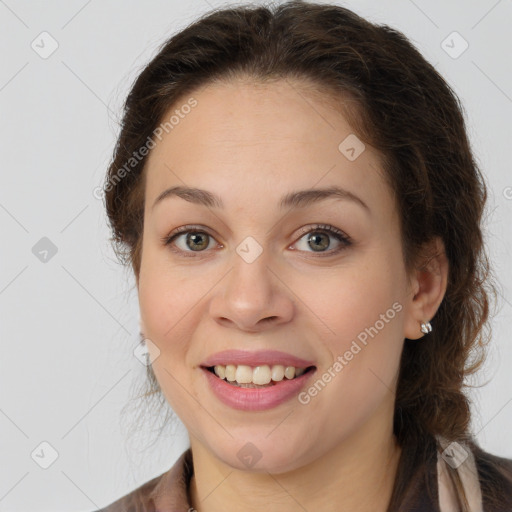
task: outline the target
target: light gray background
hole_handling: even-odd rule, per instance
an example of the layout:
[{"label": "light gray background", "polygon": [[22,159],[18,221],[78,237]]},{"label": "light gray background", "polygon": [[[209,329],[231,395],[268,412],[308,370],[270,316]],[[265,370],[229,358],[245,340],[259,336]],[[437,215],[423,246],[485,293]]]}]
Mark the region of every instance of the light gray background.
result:
[{"label": "light gray background", "polygon": [[[162,41],[211,7],[230,4],[204,0],[102,1],[34,1],[0,0],[0,34],[2,61],[0,68],[1,147],[0,216],[2,247],[0,254],[1,361],[0,374],[0,511],[87,511],[103,506],[169,468],[188,443],[183,427],[149,447],[150,426],[141,428],[139,437],[127,439],[127,427],[135,415],[119,413],[145,377],[145,367],[131,354],[138,340],[138,307],[131,276],[118,265],[108,242],[109,235],[101,202],[94,197],[93,190],[101,184],[117,134],[120,108],[131,82]],[[512,6],[511,1],[367,0],[337,2],[376,22],[385,23],[404,32],[445,77],[463,101],[475,154],[490,183],[487,240],[501,287],[500,311],[493,320],[494,338],[487,365],[475,382],[491,381],[473,395],[473,429],[485,450],[512,458],[512,384],[511,375],[512,277],[511,262],[512,178],[510,167],[512,73],[510,65]],[[440,43],[455,30],[470,44],[467,50],[455,60],[444,51]],[[43,59],[30,46],[43,30],[49,32],[60,46],[49,58]],[[49,237],[58,252],[44,264],[31,250],[42,237]],[[47,458],[49,450],[39,446],[45,440],[58,452],[58,459],[44,470],[30,457],[33,450]]]}]

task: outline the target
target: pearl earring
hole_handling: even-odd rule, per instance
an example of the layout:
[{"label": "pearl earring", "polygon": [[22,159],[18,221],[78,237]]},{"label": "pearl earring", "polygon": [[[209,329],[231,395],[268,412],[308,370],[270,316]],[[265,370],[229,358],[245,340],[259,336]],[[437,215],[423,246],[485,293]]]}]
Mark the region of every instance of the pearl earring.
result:
[{"label": "pearl earring", "polygon": [[421,332],[425,334],[427,334],[432,331],[432,326],[430,322],[429,321],[421,323]]}]

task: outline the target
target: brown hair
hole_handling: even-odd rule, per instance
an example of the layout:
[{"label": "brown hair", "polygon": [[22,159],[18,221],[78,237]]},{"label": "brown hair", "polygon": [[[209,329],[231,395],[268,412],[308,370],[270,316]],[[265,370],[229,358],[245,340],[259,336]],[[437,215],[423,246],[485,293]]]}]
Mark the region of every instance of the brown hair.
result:
[{"label": "brown hair", "polygon": [[[420,342],[404,341],[396,399],[394,431],[403,449],[389,510],[397,510],[408,489],[408,481],[414,469],[424,463],[433,436],[473,443],[468,431],[470,418],[469,401],[463,391],[465,377],[476,371],[484,361],[483,345],[490,339],[489,315],[490,293],[496,294],[483,241],[481,222],[486,200],[486,185],[470,150],[460,102],[453,90],[401,33],[387,26],[372,24],[344,7],[293,1],[276,7],[242,6],[211,11],[164,43],[158,53],[138,76],[125,102],[122,126],[104,187],[107,211],[116,252],[123,264],[130,263],[137,277],[140,267],[144,206],[144,157],[125,170],[135,151],[144,146],[172,107],[196,89],[214,81],[248,78],[254,82],[294,78],[314,85],[317,92],[346,115],[355,133],[382,154],[383,171],[394,193],[400,214],[404,262],[409,273],[426,259],[425,243],[438,236],[444,241],[449,265],[449,273],[446,294],[433,320],[434,331]],[[158,392],[158,385],[149,365],[148,372],[153,392]],[[453,471],[463,511],[464,493]],[[125,169],[121,180],[118,172]]]}]

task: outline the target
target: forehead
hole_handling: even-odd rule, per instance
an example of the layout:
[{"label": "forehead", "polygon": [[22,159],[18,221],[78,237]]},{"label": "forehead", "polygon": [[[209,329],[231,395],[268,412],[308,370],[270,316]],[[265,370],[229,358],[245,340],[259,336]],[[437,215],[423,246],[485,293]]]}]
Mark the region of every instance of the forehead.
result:
[{"label": "forehead", "polygon": [[[178,100],[164,117],[164,121],[174,115],[175,122],[170,130],[164,133],[150,154],[147,163],[146,199],[152,202],[164,189],[174,185],[197,187],[210,190],[221,196],[244,193],[246,198],[259,192],[259,200],[263,202],[274,195],[261,195],[262,190],[275,191],[279,197],[291,190],[338,185],[366,198],[368,203],[379,201],[385,187],[378,153],[368,145],[361,142],[345,117],[319,94],[297,82],[282,80],[266,84],[241,81],[216,83],[198,89]],[[192,100],[196,103],[193,108],[182,108]]]}]

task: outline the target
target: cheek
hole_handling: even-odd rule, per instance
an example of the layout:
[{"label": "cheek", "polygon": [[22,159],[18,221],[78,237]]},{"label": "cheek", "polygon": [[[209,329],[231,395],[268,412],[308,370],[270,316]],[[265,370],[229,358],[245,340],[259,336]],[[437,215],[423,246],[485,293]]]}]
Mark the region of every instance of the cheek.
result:
[{"label": "cheek", "polygon": [[390,307],[399,295],[389,277],[382,272],[367,267],[363,267],[344,274],[339,278],[324,284],[321,290],[316,290],[315,294],[318,311],[322,311],[333,325],[333,330],[341,329],[345,332],[351,332],[358,327],[363,328],[375,322],[379,317],[380,313],[384,313]]},{"label": "cheek", "polygon": [[402,346],[403,316],[400,292],[390,268],[374,265],[362,271],[345,275],[346,279],[341,285],[324,286],[324,295],[329,297],[318,311],[324,311],[322,319],[331,332],[322,339],[331,359],[318,375],[318,379],[328,382],[325,386],[318,384],[318,398],[314,397],[316,390],[312,390],[311,404],[316,415],[329,417],[330,421],[321,427],[325,434],[341,435],[339,430],[356,428],[384,404],[388,404],[396,384]]},{"label": "cheek", "polygon": [[158,355],[152,363],[152,368],[164,396],[171,407],[181,418],[190,408],[190,395],[184,391],[188,377],[186,360],[190,337],[190,322],[193,318],[195,313],[193,305],[198,301],[186,290],[186,283],[160,268],[158,262],[147,259],[141,264],[141,269],[138,292],[141,318],[145,329],[144,335],[152,341],[158,349]]},{"label": "cheek", "polygon": [[182,341],[185,337],[184,328],[185,322],[182,321],[188,313],[193,312],[193,305],[197,301],[193,292],[184,279],[170,273],[168,268],[164,268],[161,261],[151,257],[150,251],[147,251],[142,261],[139,280],[138,295],[141,319],[145,329],[144,335],[156,343],[161,352],[179,352],[183,345]]},{"label": "cheek", "polygon": [[177,318],[182,317],[189,306],[188,303],[193,299],[189,295],[189,288],[186,277],[181,275],[172,269],[167,258],[166,250],[160,247],[155,247],[149,240],[144,246],[142,254],[138,293],[141,314],[144,318],[147,327],[160,336],[165,332],[171,329]]},{"label": "cheek", "polygon": [[315,291],[313,309],[322,313],[322,320],[329,329],[329,335],[324,339],[333,361],[339,356],[344,356],[350,367],[356,368],[363,374],[368,375],[368,368],[381,369],[387,381],[398,365],[403,338],[403,307],[402,272],[399,266],[400,261],[389,247],[388,256],[384,258],[381,254],[387,254],[383,247],[368,254],[364,262],[346,272],[341,272],[336,281],[324,282],[321,289]]}]

